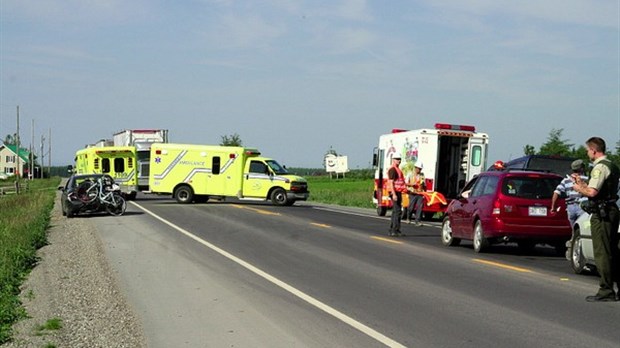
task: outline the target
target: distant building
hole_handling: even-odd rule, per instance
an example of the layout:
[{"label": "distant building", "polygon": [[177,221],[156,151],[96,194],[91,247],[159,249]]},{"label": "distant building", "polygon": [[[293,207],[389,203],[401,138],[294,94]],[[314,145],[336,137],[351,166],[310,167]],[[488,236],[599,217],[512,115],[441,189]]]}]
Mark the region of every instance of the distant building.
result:
[{"label": "distant building", "polygon": [[[20,160],[18,162],[17,153],[18,153],[16,145],[9,145],[5,144],[0,146],[0,172],[9,175],[19,175],[24,173],[28,173],[29,169],[29,165],[30,153],[27,149],[20,148],[19,152],[19,156]],[[21,164],[21,168],[17,167]]]}]

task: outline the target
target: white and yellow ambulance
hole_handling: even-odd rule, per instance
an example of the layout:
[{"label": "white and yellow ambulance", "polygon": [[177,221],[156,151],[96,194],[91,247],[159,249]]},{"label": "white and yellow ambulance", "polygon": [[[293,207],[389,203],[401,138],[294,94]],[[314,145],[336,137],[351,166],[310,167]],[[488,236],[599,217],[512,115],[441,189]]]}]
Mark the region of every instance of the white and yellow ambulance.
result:
[{"label": "white and yellow ambulance", "polygon": [[275,160],[261,157],[259,151],[253,148],[167,143],[156,143],[151,145],[149,184],[149,192],[159,194],[170,194],[180,203],[205,202],[211,197],[223,198],[228,197],[235,197],[242,200],[270,200],[276,205],[291,205],[298,200],[306,200],[309,195],[307,182],[304,178],[291,174]]},{"label": "white and yellow ambulance", "polygon": [[95,146],[77,150],[75,158],[75,174],[107,174],[113,177],[115,183],[119,185],[124,195],[129,199],[134,199],[138,190],[138,180],[136,172],[136,148],[133,146],[108,146],[102,147]]}]

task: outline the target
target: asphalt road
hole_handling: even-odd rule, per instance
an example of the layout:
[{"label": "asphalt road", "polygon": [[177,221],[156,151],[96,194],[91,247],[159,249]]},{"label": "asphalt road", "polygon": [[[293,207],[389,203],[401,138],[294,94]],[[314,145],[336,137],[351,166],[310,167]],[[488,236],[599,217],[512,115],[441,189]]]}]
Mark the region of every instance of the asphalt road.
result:
[{"label": "asphalt road", "polygon": [[491,253],[475,254],[470,243],[448,248],[441,244],[439,222],[420,227],[402,225],[407,237],[387,238],[388,218],[376,216],[372,210],[337,208],[304,203],[289,207],[243,202],[211,202],[204,204],[179,205],[171,199],[140,195],[138,200],[129,204],[126,215],[119,218],[103,216],[94,219],[111,262],[127,298],[142,321],[150,347],[385,347],[617,347],[620,340],[620,303],[586,303],[584,297],[596,293],[598,278],[594,275],[574,275],[568,262],[548,247],[537,247],[533,253],[522,255],[514,245],[492,247]]}]

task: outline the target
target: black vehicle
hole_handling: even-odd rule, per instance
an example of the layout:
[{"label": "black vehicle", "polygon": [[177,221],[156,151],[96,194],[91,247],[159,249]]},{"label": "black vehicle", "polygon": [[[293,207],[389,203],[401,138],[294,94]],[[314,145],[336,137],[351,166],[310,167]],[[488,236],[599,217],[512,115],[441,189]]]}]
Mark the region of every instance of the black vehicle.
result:
[{"label": "black vehicle", "polygon": [[[503,163],[503,169],[516,169],[538,171],[548,172],[558,174],[563,176],[571,174],[571,163],[577,159],[573,157],[556,156],[550,155],[529,155],[518,158]],[[487,170],[498,170],[493,165]]]},{"label": "black vehicle", "polygon": [[62,192],[61,199],[62,215],[70,218],[78,214],[89,213],[106,212],[114,216],[122,215],[126,209],[126,203],[121,195],[120,188],[109,174],[84,174],[82,175],[72,175],[67,181],[65,185],[58,188]]}]

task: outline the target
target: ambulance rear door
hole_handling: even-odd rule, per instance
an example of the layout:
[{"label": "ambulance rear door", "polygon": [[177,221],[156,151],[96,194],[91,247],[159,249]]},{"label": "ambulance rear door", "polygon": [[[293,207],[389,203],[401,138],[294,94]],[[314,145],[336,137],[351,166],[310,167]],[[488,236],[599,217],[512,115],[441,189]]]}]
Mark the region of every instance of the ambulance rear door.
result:
[{"label": "ambulance rear door", "polygon": [[472,137],[469,142],[468,151],[468,159],[466,175],[466,181],[471,180],[475,176],[481,173],[486,168],[488,139],[487,137]]}]

